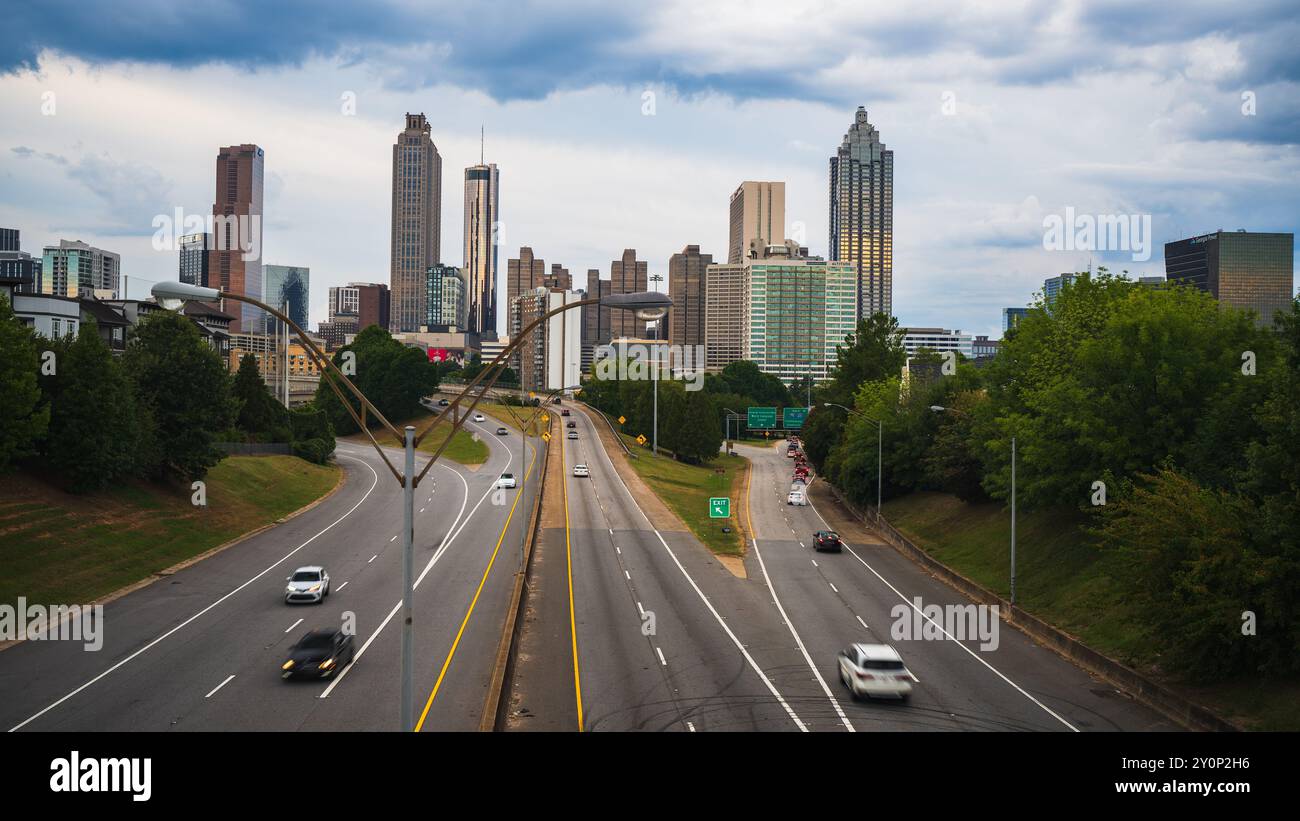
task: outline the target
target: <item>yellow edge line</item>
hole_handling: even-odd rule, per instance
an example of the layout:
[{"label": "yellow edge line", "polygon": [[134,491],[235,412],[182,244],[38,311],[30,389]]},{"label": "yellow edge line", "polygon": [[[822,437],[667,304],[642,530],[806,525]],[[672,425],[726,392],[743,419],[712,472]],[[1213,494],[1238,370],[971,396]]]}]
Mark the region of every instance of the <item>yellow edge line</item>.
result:
[{"label": "yellow edge line", "polygon": [[451,663],[460,641],[481,594],[499,551],[520,498],[537,457],[537,452],[535,448],[533,455],[520,486],[520,491],[516,496],[490,559],[451,647],[433,688],[413,732],[420,732]]},{"label": "yellow edge line", "polygon": [[566,553],[568,584],[569,608],[575,690],[578,725],[578,731],[582,733],[584,725],[581,690],[580,682],[573,585],[569,511],[567,493],[567,462],[565,458],[566,446],[562,437],[561,441],[562,471],[561,481],[563,489],[562,493],[564,502]]}]

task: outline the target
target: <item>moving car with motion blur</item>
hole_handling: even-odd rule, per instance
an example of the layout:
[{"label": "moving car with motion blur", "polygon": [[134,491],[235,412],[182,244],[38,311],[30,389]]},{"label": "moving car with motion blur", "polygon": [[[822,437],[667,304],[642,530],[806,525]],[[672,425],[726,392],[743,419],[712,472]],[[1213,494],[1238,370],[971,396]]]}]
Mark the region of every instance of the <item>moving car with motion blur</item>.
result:
[{"label": "moving car with motion blur", "polygon": [[498,479],[495,484],[495,488],[504,488],[513,489],[517,487],[517,483],[516,479],[512,473],[503,473]]},{"label": "moving car with motion blur", "polygon": [[582,463],[577,463],[573,469],[573,476],[580,478],[590,478],[590,472],[588,466]]},{"label": "moving car with motion blur", "polygon": [[355,655],[353,636],[335,628],[322,628],[308,631],[288,650],[288,659],[281,665],[281,679],[288,679],[294,676],[330,677],[352,661]]},{"label": "moving car with motion blur", "polygon": [[854,643],[838,654],[838,664],[841,682],[845,684],[854,698],[866,697],[880,697],[895,698],[906,701],[912,692],[914,679],[904,664],[899,654],[891,645]]},{"label": "moving car with motion blur", "polygon": [[499,426],[496,431],[496,434],[501,436],[508,435],[507,429],[503,426]]}]

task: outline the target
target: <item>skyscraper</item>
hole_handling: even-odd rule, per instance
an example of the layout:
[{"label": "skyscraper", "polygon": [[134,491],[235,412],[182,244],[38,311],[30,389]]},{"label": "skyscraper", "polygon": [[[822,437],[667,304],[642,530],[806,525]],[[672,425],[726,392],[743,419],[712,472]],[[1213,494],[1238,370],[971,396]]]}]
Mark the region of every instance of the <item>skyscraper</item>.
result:
[{"label": "skyscraper", "polygon": [[1070,285],[1087,274],[1068,272],[1052,277],[1048,277],[1044,281],[1043,293],[1045,305],[1049,307],[1053,304],[1065,286]]},{"label": "skyscraper", "polygon": [[460,269],[452,266],[435,265],[429,267],[426,272],[426,316],[421,324],[432,330],[444,331],[452,327],[463,330],[467,319],[467,293],[466,278]]},{"label": "skyscraper", "polygon": [[1294,234],[1249,232],[1240,230],[1232,232],[1221,231],[1165,244],[1165,263],[1167,279],[1170,284],[1190,285],[1209,293],[1223,304],[1256,311],[1260,325],[1271,327],[1275,313],[1288,310],[1294,291]]},{"label": "skyscraper", "polygon": [[[263,292],[262,240],[264,151],[255,144],[221,147],[217,156],[212,245],[209,251],[209,286],[262,300]],[[237,317],[230,324],[229,333],[261,332],[265,326],[264,312],[244,303],[224,307]]]},{"label": "skyscraper", "polygon": [[785,182],[744,181],[733,193],[730,200],[730,224],[728,254],[728,263],[736,264],[741,262],[750,246],[751,242],[756,240],[762,245],[779,245],[785,241]]},{"label": "skyscraper", "polygon": [[674,345],[691,346],[705,345],[705,325],[706,321],[705,302],[706,270],[713,261],[711,254],[701,254],[699,245],[688,245],[679,253],[672,256],[669,262],[669,293],[673,304],[669,316],[668,340]]},{"label": "skyscraper", "polygon": [[464,242],[464,270],[469,291],[469,312],[467,330],[492,339],[496,334],[496,286],[498,267],[497,247],[498,205],[498,170],[496,164],[479,164],[465,169]]},{"label": "skyscraper", "polygon": [[179,259],[178,274],[180,282],[209,288],[209,252],[211,248],[211,235],[204,233],[182,236],[179,242]]},{"label": "skyscraper", "polygon": [[893,152],[885,147],[875,127],[870,124],[864,107],[858,107],[854,120],[835,156],[830,158],[829,212],[829,257],[831,261],[853,262],[858,272],[858,316],[863,317],[879,312],[892,315],[892,272]]},{"label": "skyscraper", "polygon": [[59,245],[44,247],[39,293],[68,297],[94,296],[101,299],[116,299],[118,295],[120,271],[120,255],[94,247],[80,241],[60,240]]},{"label": "skyscraper", "polygon": [[[310,273],[309,268],[292,266],[266,265],[264,270],[266,286],[264,302],[286,313],[293,322],[305,330],[308,324],[308,310]],[[275,320],[270,317],[266,331],[272,334]]]},{"label": "skyscraper", "polygon": [[390,255],[391,330],[416,331],[425,319],[425,273],[430,266],[440,263],[441,193],[441,158],[431,136],[431,128],[424,114],[407,114],[404,129],[393,146],[392,159],[391,248]]},{"label": "skyscraper", "polygon": [[518,258],[509,259],[507,265],[507,305],[513,303],[514,299],[524,293],[542,287],[546,274],[545,261],[535,257],[533,251],[530,247],[525,246],[520,248]]},{"label": "skyscraper", "polygon": [[[615,294],[634,293],[648,291],[648,262],[636,260],[636,249],[625,249],[620,259],[611,262],[611,279],[608,293]],[[615,311],[608,307],[600,307],[601,311],[610,315],[607,324],[602,318],[602,324],[609,328],[612,338],[628,337],[633,338],[641,338],[645,336],[645,322],[637,319],[633,311]]]}]

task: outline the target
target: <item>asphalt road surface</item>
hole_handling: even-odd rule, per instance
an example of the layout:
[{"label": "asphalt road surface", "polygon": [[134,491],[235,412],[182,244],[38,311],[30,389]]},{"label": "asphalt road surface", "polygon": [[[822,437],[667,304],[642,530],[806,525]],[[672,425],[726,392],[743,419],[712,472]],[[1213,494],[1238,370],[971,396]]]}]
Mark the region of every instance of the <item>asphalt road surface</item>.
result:
[{"label": "asphalt road surface", "polygon": [[[87,653],[79,642],[28,641],[0,653],[0,726],[12,730],[396,730],[400,719],[400,603],[402,595],[402,492],[372,448],[340,441],[336,454],[347,476],[341,489],[314,509],[105,606],[102,650]],[[489,461],[475,469],[441,460],[427,475],[415,495],[415,708],[425,730],[477,730],[535,487],[497,492],[492,487],[500,472],[522,475],[519,435],[495,436],[498,423],[490,417],[484,424],[465,424],[490,446]],[[311,627],[339,626],[348,614],[355,620],[357,659],[331,680],[283,681],[279,670],[289,646]],[[286,605],[283,600],[284,579],[296,566],[323,564],[332,576],[331,594],[321,605]],[[529,481],[534,484],[538,466],[529,442]],[[401,451],[387,451],[400,471]],[[417,452],[417,469],[429,457]]]}]

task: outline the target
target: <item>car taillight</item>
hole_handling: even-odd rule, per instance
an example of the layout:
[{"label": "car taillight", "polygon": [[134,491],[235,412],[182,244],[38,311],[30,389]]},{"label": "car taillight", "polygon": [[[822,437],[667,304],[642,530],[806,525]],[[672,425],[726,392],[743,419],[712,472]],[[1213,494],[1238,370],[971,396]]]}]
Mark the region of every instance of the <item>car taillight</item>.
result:
[{"label": "car taillight", "polygon": [[862,672],[858,672],[857,675],[859,679],[866,680],[874,680],[874,676],[870,674]]}]

